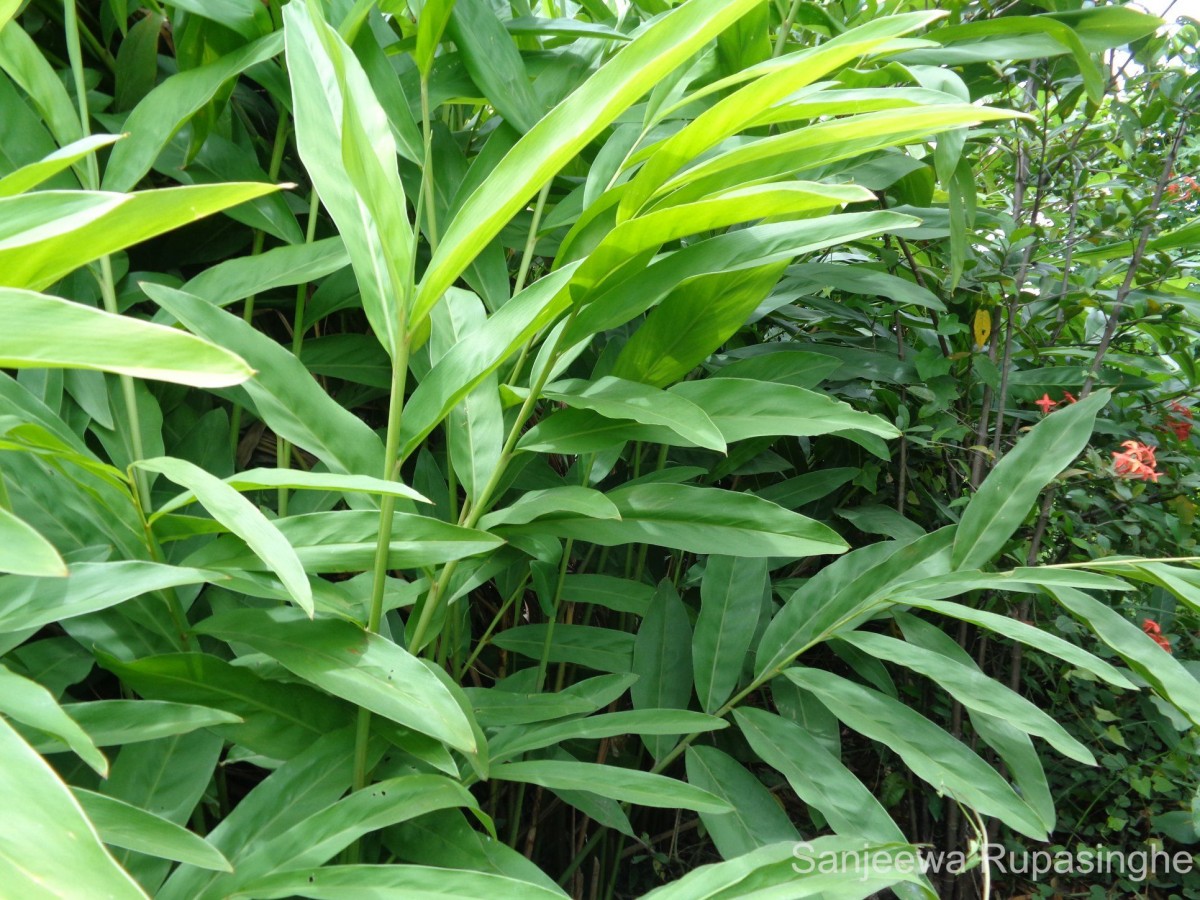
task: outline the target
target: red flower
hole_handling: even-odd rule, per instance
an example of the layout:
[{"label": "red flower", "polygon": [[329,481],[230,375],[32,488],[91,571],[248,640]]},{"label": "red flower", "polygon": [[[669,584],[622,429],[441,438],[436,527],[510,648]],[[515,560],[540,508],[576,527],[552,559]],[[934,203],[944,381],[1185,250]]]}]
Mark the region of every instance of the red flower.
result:
[{"label": "red flower", "polygon": [[1172,653],[1172,648],[1168,639],[1162,636],[1160,626],[1153,620],[1148,618],[1143,620],[1142,626],[1142,630],[1163,649],[1168,653]]},{"label": "red flower", "polygon": [[1167,416],[1166,427],[1175,433],[1176,437],[1181,441],[1188,441],[1193,424],[1193,414],[1191,409],[1177,401],[1173,401],[1170,405],[1170,410],[1179,417]]},{"label": "red flower", "polygon": [[1043,415],[1047,415],[1059,404],[1048,397],[1048,393],[1044,393],[1042,398],[1034,402],[1042,411]]},{"label": "red flower", "polygon": [[1156,483],[1161,473],[1155,470],[1156,464],[1154,448],[1136,441],[1126,441],[1121,444],[1127,452],[1112,452],[1114,468],[1117,475],[1128,479],[1139,478],[1144,481],[1152,481]]},{"label": "red flower", "polygon": [[1073,404],[1077,402],[1077,398],[1070,393],[1071,392],[1064,391],[1064,399],[1068,401]]}]

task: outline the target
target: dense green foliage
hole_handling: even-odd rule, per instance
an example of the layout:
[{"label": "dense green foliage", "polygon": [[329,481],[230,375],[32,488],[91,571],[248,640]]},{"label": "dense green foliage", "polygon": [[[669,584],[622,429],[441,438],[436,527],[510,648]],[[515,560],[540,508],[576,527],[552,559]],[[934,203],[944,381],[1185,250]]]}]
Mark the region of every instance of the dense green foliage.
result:
[{"label": "dense green foliage", "polygon": [[[1199,591],[1192,399],[1200,302],[1191,278],[1200,187],[1189,177],[1196,32],[1117,5],[866,2],[523,0],[144,0],[0,0],[0,572],[0,897],[657,897],[946,897],[1052,889],[989,867],[986,847],[1194,845]],[[1053,890],[1200,892],[1200,877],[1162,874],[1151,887],[1119,872],[1104,884],[1064,876]],[[965,854],[967,872],[920,874],[895,860],[918,844]],[[829,873],[804,864],[865,847],[878,858]]]}]

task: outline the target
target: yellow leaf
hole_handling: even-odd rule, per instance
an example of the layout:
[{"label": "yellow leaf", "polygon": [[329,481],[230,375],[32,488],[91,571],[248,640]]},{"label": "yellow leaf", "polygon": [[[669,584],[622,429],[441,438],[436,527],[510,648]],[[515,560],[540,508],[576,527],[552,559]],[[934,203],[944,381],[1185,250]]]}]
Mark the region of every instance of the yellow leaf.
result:
[{"label": "yellow leaf", "polygon": [[975,314],[973,324],[973,330],[975,350],[982,350],[986,344],[991,334],[992,326],[992,320],[990,312],[985,309],[979,309]]}]

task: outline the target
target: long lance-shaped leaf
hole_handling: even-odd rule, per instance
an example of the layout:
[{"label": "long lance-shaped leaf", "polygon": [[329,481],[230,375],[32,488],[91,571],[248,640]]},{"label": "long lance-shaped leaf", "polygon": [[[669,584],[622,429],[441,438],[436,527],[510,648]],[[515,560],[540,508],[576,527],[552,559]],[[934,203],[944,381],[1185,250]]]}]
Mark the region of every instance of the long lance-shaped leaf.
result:
[{"label": "long lance-shaped leaf", "polygon": [[1088,625],[1102,641],[1110,647],[1157,692],[1174,705],[1194,723],[1200,723],[1200,694],[1195,677],[1177,660],[1138,628],[1106,604],[1081,591],[1068,587],[1048,588],[1050,594],[1075,617]]},{"label": "long lance-shaped leaf", "polygon": [[382,469],[383,443],[368,425],[330,397],[291,352],[241,319],[197,297],[165,286],[142,283],[143,291],[193,331],[236,352],[258,371],[243,387],[258,414],[275,433],[293,444],[315,454],[331,469],[350,474],[375,476]]},{"label": "long lance-shaped leaf", "polygon": [[1110,398],[1110,391],[1098,391],[1085,399],[1053,413],[1040,422],[1005,455],[988,476],[966,507],[956,533],[950,562],[954,569],[975,569],[988,564],[1000,551],[1022,522],[1044,487],[1073,461],[1090,439],[1096,416]]},{"label": "long lance-shaped leaf", "polygon": [[[40,291],[85,264],[223,210],[279,190],[277,185],[250,182],[177,187],[127,194],[69,191],[44,191],[0,199],[0,284]],[[58,221],[58,208],[83,202],[101,204],[94,214],[68,223]],[[18,215],[31,219],[43,214],[37,231],[10,234],[9,224]]]},{"label": "long lance-shaped leaf", "polygon": [[893,749],[918,777],[985,815],[995,816],[1018,832],[1037,840],[1045,840],[1045,825],[998,773],[965,745],[928,719],[893,698],[826,671],[804,668],[792,668],[783,673],[800,687],[811,692],[850,728]]},{"label": "long lance-shaped leaf", "polygon": [[316,189],[344,239],[361,290],[364,309],[373,330],[389,353],[394,351],[403,314],[402,308],[414,249],[414,236],[406,214],[404,190],[396,166],[396,146],[389,122],[360,63],[340,36],[321,17],[317,5],[295,2],[284,7],[286,53],[295,106],[295,124],[298,149]]},{"label": "long lance-shaped leaf", "polygon": [[945,14],[928,12],[884,17],[838,36],[814,49],[793,55],[790,64],[769,72],[719,101],[658,147],[631,182],[629,188],[622,196],[618,213],[618,220],[628,220],[648,200],[655,190],[684,164],[744,127],[761,111],[777,103],[841,65],[876,50],[893,38],[920,28]]},{"label": "long lance-shaped leaf", "polygon": [[119,141],[122,136],[100,134],[84,138],[58,150],[39,161],[22,166],[0,179],[0,198],[20,194],[41,183],[99,149]]},{"label": "long lance-shaped leaf", "polygon": [[314,613],[312,590],[303,566],[291,544],[267,518],[249,501],[228,484],[186,460],[164,457],[136,462],[139,468],[161,474],[192,492],[213,517],[245,542],[281,580],[294,600],[311,618]]},{"label": "long lance-shaped leaf", "polygon": [[478,747],[469,720],[449,690],[416,657],[390,641],[345,621],[330,619],[305,620],[297,610],[279,607],[268,610],[243,609],[226,612],[198,624],[197,631],[231,641],[244,643],[272,657],[295,674],[326,691],[465,752],[474,753]]},{"label": "long lance-shaped leaf", "polygon": [[1020,695],[1010,690],[976,669],[935,652],[885,635],[861,631],[854,631],[840,635],[841,640],[874,657],[903,666],[931,679],[969,709],[1002,718],[1027,733],[1041,737],[1066,756],[1087,765],[1095,765],[1091,752],[1046,713]]},{"label": "long lance-shaped leaf", "polygon": [[546,182],[622,112],[703,45],[756,6],[759,0],[689,0],[658,20],[628,44],[520,139],[464,204],[450,224],[419,286],[410,326],[417,327],[435,303],[478,253]]},{"label": "long lance-shaped leaf", "polygon": [[130,191],[151,168],[159,154],[184,123],[208,104],[223,86],[243,71],[278,54],[283,46],[282,36],[275,32],[218,58],[216,61],[177,74],[165,80],[140,101],[123,125],[130,137],[115,149],[106,168],[103,183],[104,190]]},{"label": "long lance-shaped leaf", "polygon": [[199,387],[225,387],[243,383],[254,373],[248,364],[234,353],[179,330],[110,313],[78,303],[25,290],[0,287],[0,366],[12,368],[64,368],[103,371]]}]

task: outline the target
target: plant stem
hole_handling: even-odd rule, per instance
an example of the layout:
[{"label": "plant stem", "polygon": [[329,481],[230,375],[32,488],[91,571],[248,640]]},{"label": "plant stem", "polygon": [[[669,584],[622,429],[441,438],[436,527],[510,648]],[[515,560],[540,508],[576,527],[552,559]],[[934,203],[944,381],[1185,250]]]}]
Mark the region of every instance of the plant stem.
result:
[{"label": "plant stem", "polygon": [[781,55],[786,44],[786,40],[790,34],[799,10],[800,0],[792,0],[788,13],[785,19],[776,35],[776,40],[773,48],[772,57],[775,58]]},{"label": "plant stem", "polygon": [[423,166],[422,189],[428,238],[431,252],[435,251],[439,242],[436,210],[433,193],[432,160],[431,144],[432,140],[432,127],[428,91],[428,77],[423,74],[420,80],[420,99],[422,115],[423,141]]},{"label": "plant stem", "polygon": [[[309,283],[304,282],[297,286],[292,333],[292,354],[299,359],[301,353],[306,326],[305,321],[306,306]],[[316,189],[312,187],[308,216],[306,222],[305,245],[310,246],[314,241],[320,201]],[[276,454],[276,463],[278,468],[285,469],[290,468],[290,444],[283,438],[277,435]],[[279,488],[277,509],[280,517],[288,515],[289,492],[287,488]]]},{"label": "plant stem", "polygon": [[[567,326],[561,331],[552,348],[546,366],[537,375],[522,405],[506,439],[497,464],[474,504],[465,509],[459,524],[472,529],[487,511],[493,494],[498,486],[513,455],[514,447],[521,434],[523,426],[543,388],[559,352],[562,338],[579,309],[575,307],[570,315]],[[451,576],[457,568],[457,561],[451,561],[444,566],[441,575],[432,584],[420,612],[410,640],[410,647],[413,653],[420,653],[429,628]]]},{"label": "plant stem", "polygon": [[[397,346],[392,368],[392,383],[388,416],[383,478],[394,479],[398,454],[401,422],[408,365],[409,341],[402,321],[398,330]],[[393,526],[395,498],[392,494],[381,497],[379,532],[374,560],[372,590],[368,612],[367,631],[377,634],[382,619],[388,557]],[[364,787],[367,779],[367,754],[371,712],[360,706],[357,721],[354,766],[354,791]]]},{"label": "plant stem", "polygon": [[[282,162],[282,157],[286,143],[289,120],[283,109],[279,107],[277,125],[272,146],[272,151],[268,168],[268,180],[273,183],[277,181]],[[231,443],[235,458],[239,441],[242,406],[234,404],[231,414],[230,429]],[[248,324],[252,324],[257,294],[251,294],[244,300],[243,311],[243,320]],[[250,258],[256,257],[262,253],[265,240],[265,232],[260,229],[254,232]]]},{"label": "plant stem", "polygon": [[573,547],[574,540],[569,538],[565,544],[561,559],[553,597],[551,603],[551,614],[549,618],[542,650],[540,655],[537,673],[535,693],[540,694],[544,690],[549,653],[552,642],[554,629],[557,621],[564,579]]},{"label": "plant stem", "polygon": [[[85,137],[90,135],[90,122],[80,40],[79,24],[75,0],[64,0],[64,25],[82,133]],[[132,458],[129,462],[136,462],[144,458],[140,418],[132,376],[122,374],[118,376],[126,409],[126,430]],[[120,314],[110,257],[106,255],[99,259],[100,272],[97,277],[105,310],[111,314]],[[133,473],[138,500],[144,510],[150,508],[149,479],[142,469],[135,469]],[[88,154],[85,160],[85,186],[87,190],[98,191],[100,183],[99,166],[94,154]]]}]

